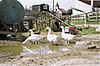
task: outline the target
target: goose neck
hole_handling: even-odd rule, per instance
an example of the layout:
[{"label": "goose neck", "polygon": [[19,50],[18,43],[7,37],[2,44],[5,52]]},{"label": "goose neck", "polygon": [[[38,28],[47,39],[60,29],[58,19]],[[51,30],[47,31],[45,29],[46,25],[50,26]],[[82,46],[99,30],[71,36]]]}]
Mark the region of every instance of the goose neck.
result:
[{"label": "goose neck", "polygon": [[31,35],[35,34],[33,33],[35,32],[31,31]]},{"label": "goose neck", "polygon": [[51,33],[51,29],[48,29],[48,35],[52,34]]},{"label": "goose neck", "polygon": [[64,33],[64,26],[62,29],[62,33]]}]

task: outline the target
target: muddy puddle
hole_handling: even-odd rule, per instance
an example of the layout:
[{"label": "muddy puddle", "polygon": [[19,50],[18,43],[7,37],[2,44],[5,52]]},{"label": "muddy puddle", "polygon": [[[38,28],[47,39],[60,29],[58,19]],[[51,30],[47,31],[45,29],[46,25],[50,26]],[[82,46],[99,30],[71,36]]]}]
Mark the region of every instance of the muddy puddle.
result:
[{"label": "muddy puddle", "polygon": [[74,43],[66,44],[68,45],[64,44],[61,43],[57,45],[54,45],[48,42],[44,43],[34,44],[28,43],[24,45],[22,45],[22,42],[10,41],[3,40],[5,41],[0,41],[0,58],[4,57],[2,58],[6,57],[15,56],[21,55],[22,56],[31,54],[35,55],[42,54],[47,54],[58,53],[71,50],[74,49],[83,49],[81,48],[86,49],[87,47],[86,46],[93,44],[97,44],[98,43],[99,45],[100,41],[98,40],[89,40],[75,41]]},{"label": "muddy puddle", "polygon": [[47,44],[42,45],[36,44],[38,45],[31,44],[33,45],[25,45],[21,46],[23,47],[23,53],[22,51],[21,55],[34,54],[34,55],[41,54],[49,54],[62,52],[67,51],[71,49],[72,49],[71,45],[69,49],[67,46],[63,45],[58,46]]},{"label": "muddy puddle", "polygon": [[44,43],[34,44],[29,43],[22,45],[22,42],[10,41],[3,40],[5,41],[0,41],[0,58],[8,57],[12,56],[16,56],[21,55],[22,56],[31,54],[35,55],[42,54],[49,54],[62,52],[67,51],[73,48],[73,46],[71,45],[65,45],[60,43],[60,44],[55,45],[48,42]]}]

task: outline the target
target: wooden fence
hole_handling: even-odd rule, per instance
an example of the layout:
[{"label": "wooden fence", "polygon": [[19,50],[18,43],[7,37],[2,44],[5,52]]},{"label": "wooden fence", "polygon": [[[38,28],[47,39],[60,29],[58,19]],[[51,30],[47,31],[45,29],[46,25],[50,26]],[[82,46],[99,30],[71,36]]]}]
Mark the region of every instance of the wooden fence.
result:
[{"label": "wooden fence", "polygon": [[[81,14],[75,15],[72,16],[72,21],[77,21],[78,22],[87,20],[88,21],[92,21],[99,22],[100,20],[100,11],[96,11],[94,12],[89,12],[85,14]],[[87,16],[86,17],[86,15],[87,15]]]}]

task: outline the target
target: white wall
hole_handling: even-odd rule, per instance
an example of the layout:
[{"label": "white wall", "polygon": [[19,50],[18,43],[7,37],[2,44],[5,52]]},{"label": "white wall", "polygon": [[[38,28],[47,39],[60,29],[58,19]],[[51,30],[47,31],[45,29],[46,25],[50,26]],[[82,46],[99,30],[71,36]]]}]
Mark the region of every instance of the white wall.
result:
[{"label": "white wall", "polygon": [[[86,4],[77,0],[75,4],[75,8],[79,9],[85,12],[90,12],[91,10],[91,5]],[[73,15],[79,14],[83,13],[75,10],[74,10],[73,11]]]}]

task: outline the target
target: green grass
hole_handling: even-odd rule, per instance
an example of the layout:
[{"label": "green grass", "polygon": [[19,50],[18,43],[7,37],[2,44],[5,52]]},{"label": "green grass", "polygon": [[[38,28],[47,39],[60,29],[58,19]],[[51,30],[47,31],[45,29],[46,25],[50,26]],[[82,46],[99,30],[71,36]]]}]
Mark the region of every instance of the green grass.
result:
[{"label": "green grass", "polygon": [[[91,27],[88,29],[83,28],[82,32],[81,30],[80,33],[83,34],[100,34],[100,32],[96,32],[95,29],[95,27]],[[100,22],[90,21],[89,20],[86,24],[100,24]],[[71,23],[76,24],[84,24],[86,23],[84,21],[76,22],[78,21],[74,21]],[[82,28],[81,26],[80,28]]]},{"label": "green grass", "polygon": [[83,28],[82,32],[81,30],[80,33],[83,34],[100,34],[100,32],[96,32],[94,27],[91,27],[87,29]]},{"label": "green grass", "polygon": [[[100,22],[90,21],[89,20],[86,24],[100,24]],[[84,24],[86,23],[84,21],[76,22],[78,21],[74,21],[71,23],[76,24]]]}]

